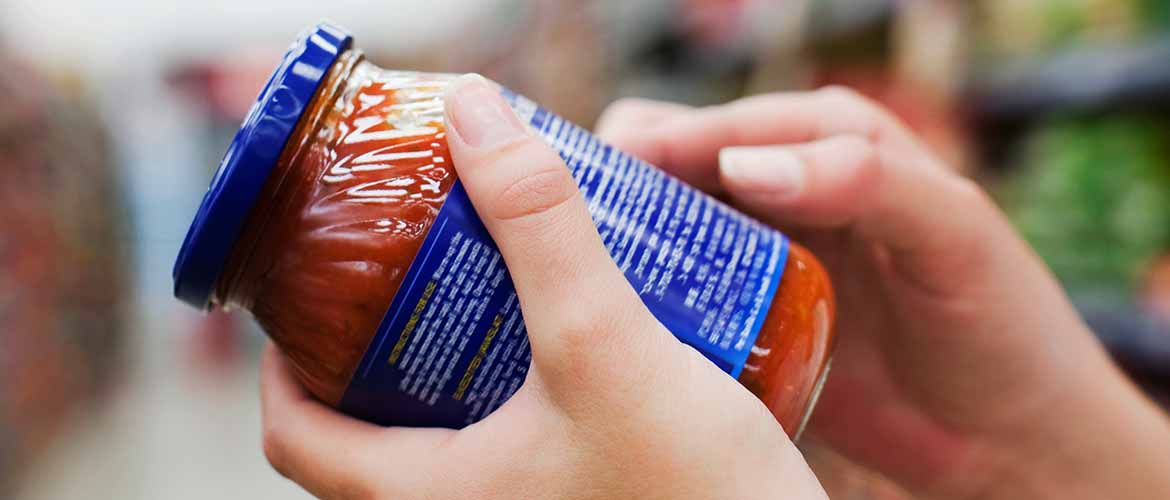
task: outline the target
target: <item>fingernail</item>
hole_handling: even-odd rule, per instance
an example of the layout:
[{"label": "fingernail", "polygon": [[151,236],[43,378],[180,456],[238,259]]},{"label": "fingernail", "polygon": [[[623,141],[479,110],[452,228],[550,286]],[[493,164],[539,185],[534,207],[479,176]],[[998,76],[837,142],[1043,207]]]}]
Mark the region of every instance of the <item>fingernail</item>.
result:
[{"label": "fingernail", "polygon": [[445,112],[448,126],[466,145],[477,148],[495,148],[514,141],[525,136],[527,131],[511,107],[503,98],[497,89],[479,74],[467,74],[459,77],[449,84],[445,93]]},{"label": "fingernail", "polygon": [[805,178],[803,162],[794,153],[778,147],[731,147],[720,150],[719,157],[721,175],[738,191],[757,194],[789,198],[798,195],[804,187]]}]

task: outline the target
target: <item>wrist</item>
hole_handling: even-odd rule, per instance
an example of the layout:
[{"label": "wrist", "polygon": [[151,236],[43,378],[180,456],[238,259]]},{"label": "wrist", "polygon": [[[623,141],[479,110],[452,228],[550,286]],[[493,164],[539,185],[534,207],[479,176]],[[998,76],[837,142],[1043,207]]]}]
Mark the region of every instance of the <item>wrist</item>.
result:
[{"label": "wrist", "polygon": [[1073,392],[1077,397],[1054,403],[1046,418],[1033,424],[1026,432],[995,440],[1001,444],[988,446],[988,478],[971,497],[976,499],[1053,498],[1105,498],[1128,499],[1170,497],[1170,427],[1166,415],[1118,373],[1116,377],[1106,377]]}]

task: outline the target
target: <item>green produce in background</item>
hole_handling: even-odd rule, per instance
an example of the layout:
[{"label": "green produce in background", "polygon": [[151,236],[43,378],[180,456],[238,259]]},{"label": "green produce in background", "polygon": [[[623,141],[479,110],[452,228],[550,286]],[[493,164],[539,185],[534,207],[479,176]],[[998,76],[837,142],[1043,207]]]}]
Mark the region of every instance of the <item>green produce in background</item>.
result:
[{"label": "green produce in background", "polygon": [[1149,31],[1155,33],[1163,32],[1170,29],[1170,1],[1164,0],[1142,0],[1142,17]]},{"label": "green produce in background", "polygon": [[1003,196],[1011,217],[1029,241],[1070,289],[1109,291],[1128,294],[1150,259],[1170,249],[1170,145],[1170,124],[1156,119],[1130,115],[1114,115],[1089,118],[1060,118],[1038,127],[1028,139],[1023,150],[1021,170],[1006,184]]}]

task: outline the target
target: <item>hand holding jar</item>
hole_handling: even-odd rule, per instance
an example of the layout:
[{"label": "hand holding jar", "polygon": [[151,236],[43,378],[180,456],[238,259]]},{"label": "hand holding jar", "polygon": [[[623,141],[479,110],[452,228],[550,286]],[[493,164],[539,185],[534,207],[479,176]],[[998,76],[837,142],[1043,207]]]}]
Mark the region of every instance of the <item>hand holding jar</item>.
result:
[{"label": "hand holding jar", "polygon": [[537,137],[531,136],[496,90],[478,77],[469,76],[452,83],[447,98],[448,145],[461,180],[512,274],[531,342],[532,364],[522,388],[492,415],[460,430],[381,427],[344,416],[323,405],[302,389],[282,355],[271,347],[265,355],[263,373],[265,453],[278,470],[321,498],[826,498],[794,446],[764,404],[699,353],[681,343],[648,311],[606,250],[573,179],[561,158]]},{"label": "hand holding jar", "polygon": [[786,231],[822,258],[836,285],[840,310],[834,367],[806,433],[923,498],[1170,498],[1170,420],[1118,370],[1070,304],[1058,283],[980,187],[952,172],[888,112],[848,89],[828,88],[819,91],[762,95],[704,109],[644,100],[619,101],[602,116],[598,136],[728,200],[738,208]]},{"label": "hand holding jar", "polygon": [[[818,92],[760,96],[708,109],[645,101],[622,101],[605,114],[598,134],[647,159],[672,166],[675,173],[800,236],[822,255],[841,288],[842,336],[835,368],[808,433],[924,498],[1160,498],[1170,492],[1170,422],[1120,374],[1069,305],[1061,289],[979,189],[946,170],[904,128],[882,110],[848,91],[832,89]],[[336,414],[299,389],[282,357],[270,349],[264,368],[266,449],[277,468],[318,494],[500,498],[815,498],[823,495],[803,463],[760,406],[736,384],[676,342],[643,313],[627,287],[593,288],[619,282],[604,258],[587,256],[598,244],[580,214],[580,201],[561,185],[552,163],[517,161],[521,155],[552,158],[538,145],[497,135],[453,134],[452,149],[475,201],[509,261],[532,329],[534,374],[516,397],[487,419],[460,431],[377,428]],[[495,119],[490,96],[474,91],[474,102],[451,106]],[[707,473],[755,487],[736,491]],[[503,151],[468,145],[468,138],[503,145]],[[580,349],[583,338],[605,349]],[[628,371],[632,358],[648,370]],[[452,474],[451,463],[468,464]]]}]

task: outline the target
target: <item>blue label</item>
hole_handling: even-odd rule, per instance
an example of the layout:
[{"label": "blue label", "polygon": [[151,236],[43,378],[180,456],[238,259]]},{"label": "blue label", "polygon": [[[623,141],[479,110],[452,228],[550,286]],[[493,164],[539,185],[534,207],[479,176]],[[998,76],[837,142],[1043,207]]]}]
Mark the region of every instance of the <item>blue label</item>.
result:
[{"label": "blue label", "polygon": [[[776,291],[787,256],[788,242],[783,235],[643,162],[605,144],[586,131],[518,96],[507,94],[515,109],[566,161],[588,204],[590,213],[612,257],[654,316],[681,341],[695,348],[730,375],[739,377]],[[383,425],[461,427],[482,419],[504,403],[523,384],[532,358],[516,292],[498,250],[476,214],[461,184],[456,182],[342,398],[341,411]]]}]

